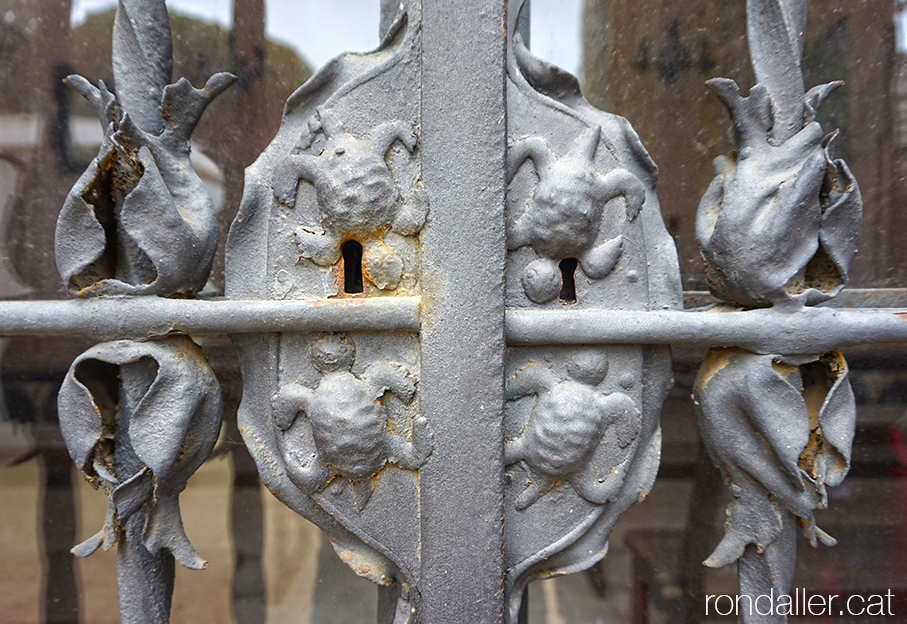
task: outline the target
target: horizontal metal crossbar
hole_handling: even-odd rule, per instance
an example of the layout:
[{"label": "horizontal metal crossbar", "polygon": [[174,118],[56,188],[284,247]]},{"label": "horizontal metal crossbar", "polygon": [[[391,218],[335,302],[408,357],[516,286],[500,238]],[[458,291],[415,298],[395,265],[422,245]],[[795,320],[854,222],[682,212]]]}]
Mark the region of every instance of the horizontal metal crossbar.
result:
[{"label": "horizontal metal crossbar", "polygon": [[[158,336],[178,332],[198,335],[314,331],[420,331],[419,297],[274,301],[258,300],[183,300],[154,297],[112,297],[93,299],[57,301],[0,301],[0,335],[84,336],[101,340]],[[796,312],[767,309],[728,312],[710,311],[509,310],[506,314],[507,343],[514,346],[553,344],[693,344],[712,346],[737,346],[760,353],[814,353],[859,344],[907,341],[907,308],[865,309],[805,308]]]},{"label": "horizontal metal crossbar", "polygon": [[790,354],[819,353],[840,347],[860,344],[907,341],[907,309],[881,309],[843,310],[831,308],[806,308],[796,311],[781,311],[770,309],[724,312],[712,311],[509,311],[506,318],[506,332],[508,344],[515,345],[566,344],[695,344],[709,346],[736,346],[760,353],[779,353]]},{"label": "horizontal metal crossbar", "polygon": [[102,340],[117,339],[138,339],[178,332],[198,335],[314,331],[363,331],[386,330],[420,331],[419,297],[272,301],[264,300],[190,300],[150,297],[118,297],[57,301],[0,301],[0,335],[83,336]]}]

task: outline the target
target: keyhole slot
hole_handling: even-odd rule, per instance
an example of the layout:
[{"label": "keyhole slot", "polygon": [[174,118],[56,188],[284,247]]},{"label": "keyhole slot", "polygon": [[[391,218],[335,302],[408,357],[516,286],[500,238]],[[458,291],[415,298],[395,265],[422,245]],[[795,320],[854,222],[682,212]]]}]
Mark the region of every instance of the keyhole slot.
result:
[{"label": "keyhole slot", "polygon": [[362,266],[363,248],[361,244],[353,239],[343,244],[342,249],[344,280],[344,291],[348,294],[363,293],[363,273]]},{"label": "keyhole slot", "polygon": [[576,258],[565,258],[559,264],[562,280],[562,287],[559,296],[560,302],[564,304],[575,304],[577,301],[575,279],[575,271],[578,265]]}]

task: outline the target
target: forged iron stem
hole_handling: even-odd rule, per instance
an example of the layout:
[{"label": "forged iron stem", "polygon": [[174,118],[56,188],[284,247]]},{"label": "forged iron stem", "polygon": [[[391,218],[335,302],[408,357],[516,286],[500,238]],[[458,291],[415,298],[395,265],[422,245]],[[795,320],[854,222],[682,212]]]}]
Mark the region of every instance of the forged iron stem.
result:
[{"label": "forged iron stem", "polygon": [[[419,297],[293,301],[177,300],[152,297],[135,298],[115,297],[89,300],[0,302],[0,335],[84,336],[101,340],[158,336],[174,332],[202,335],[316,331],[420,331]],[[907,341],[907,309],[865,309],[805,308],[794,313],[765,309],[737,312],[662,311],[539,311],[511,310],[506,313],[507,344],[514,346],[557,344],[694,344],[708,346],[736,346],[760,353],[818,353],[842,346]]]},{"label": "forged iron stem", "polygon": [[[749,545],[738,563],[738,579],[741,597],[746,596],[753,602],[761,596],[774,596],[789,595],[793,580],[797,548],[797,526],[795,516],[788,512],[784,514],[782,532],[778,540],[760,553],[754,545]],[[748,601],[741,601],[740,624],[784,624],[787,620],[786,616],[772,612],[768,615],[764,615],[765,605],[754,605],[750,610]]]},{"label": "forged iron stem", "polygon": [[[115,297],[89,300],[0,302],[0,335],[84,336],[101,340],[158,336],[174,332],[202,335],[316,331],[420,331],[419,297],[293,301],[177,300],[153,297],[131,298]],[[805,308],[794,313],[763,309],[740,312],[659,311],[541,311],[511,310],[506,313],[507,344],[514,346],[557,344],[695,344],[707,346],[737,346],[759,353],[818,353],[842,346],[907,341],[907,309],[865,309]]]}]

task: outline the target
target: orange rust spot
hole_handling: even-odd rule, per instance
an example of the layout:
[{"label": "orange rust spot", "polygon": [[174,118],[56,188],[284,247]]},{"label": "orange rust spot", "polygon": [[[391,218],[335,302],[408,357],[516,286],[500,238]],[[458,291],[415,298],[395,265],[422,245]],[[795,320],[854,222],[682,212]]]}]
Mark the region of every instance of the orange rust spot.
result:
[{"label": "orange rust spot", "polygon": [[907,313],[895,313],[895,317],[896,316],[907,323]]}]

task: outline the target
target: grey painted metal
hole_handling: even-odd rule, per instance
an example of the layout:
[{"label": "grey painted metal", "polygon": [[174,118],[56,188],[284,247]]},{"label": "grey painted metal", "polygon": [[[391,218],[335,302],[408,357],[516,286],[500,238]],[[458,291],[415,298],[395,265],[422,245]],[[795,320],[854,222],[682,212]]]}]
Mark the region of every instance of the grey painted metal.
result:
[{"label": "grey painted metal", "polygon": [[782,312],[774,308],[747,311],[713,312],[685,311],[537,311],[509,310],[506,317],[508,343],[515,345],[548,344],[696,344],[710,346],[740,346],[759,353],[817,353],[840,346],[907,341],[907,331],[906,310],[891,309],[841,310],[830,308],[802,308],[792,312]]},{"label": "grey painted metal", "polygon": [[121,621],[125,624],[153,624],[168,620],[174,576],[174,559],[189,569],[202,570],[207,564],[186,537],[180,514],[178,498],[189,478],[211,454],[220,431],[222,406],[220,388],[199,347],[184,335],[148,342],[119,341],[97,345],[77,358],[67,374],[58,397],[61,431],[72,458],[86,480],[108,495],[108,511],[102,530],[71,550],[80,558],[116,546]]},{"label": "grey painted metal", "polygon": [[[569,308],[568,316],[617,309],[681,308],[680,281],[674,245],[663,224],[655,192],[656,168],[627,120],[594,108],[583,96],[576,78],[531,53],[517,28],[526,6],[517,0],[508,4],[507,119],[508,117],[506,319],[513,314],[544,314]],[[604,558],[612,528],[629,506],[644,498],[654,482],[661,450],[660,408],[672,382],[669,350],[663,346],[621,345],[516,345],[508,339],[504,412],[505,466],[504,509],[505,623],[521,623],[524,589],[535,579],[574,573],[588,568]]]},{"label": "grey painted metal", "polygon": [[[843,83],[835,82],[805,90],[800,66],[808,0],[747,0],[747,29],[756,84],[745,98],[731,79],[712,79],[709,83],[727,107],[734,125],[736,152],[715,160],[716,177],[700,203],[695,229],[713,294],[738,306],[772,308],[742,313],[763,316],[778,337],[753,345],[730,341],[709,351],[694,384],[694,410],[705,447],[732,490],[724,536],[704,565],[718,567],[738,562],[739,591],[753,601],[759,596],[790,593],[796,557],[796,528],[813,544],[835,545],[835,540],[817,527],[812,510],[829,506],[827,487],[840,484],[848,473],[857,413],[846,362],[835,345],[859,342],[867,334],[901,333],[904,317],[890,314],[869,325],[859,313],[818,310],[807,313],[803,307],[831,299],[845,286],[860,236],[862,201],[858,186],[844,161],[831,159],[828,148],[836,133],[825,136],[815,116],[821,100]],[[772,608],[767,615],[743,609],[739,620],[744,624],[785,624],[788,615]],[[824,340],[798,323],[810,317],[824,318],[823,331],[835,328]]]},{"label": "grey painted metal", "polygon": [[[832,301],[817,304],[822,307],[832,307],[840,309],[861,308],[907,308],[907,289],[901,288],[848,288],[841,291]],[[683,295],[685,309],[701,308],[704,310],[714,306],[721,301],[707,291],[685,291]]]},{"label": "grey painted metal", "polygon": [[503,454],[502,433],[504,281],[505,230],[504,225],[506,123],[504,60],[506,34],[501,0],[466,0],[454,4],[443,0],[423,0],[422,101],[423,178],[431,195],[432,215],[422,235],[422,414],[434,429],[436,446],[432,459],[421,469],[423,617],[428,624],[499,623],[503,610],[503,513],[502,502]]},{"label": "grey painted metal", "polygon": [[[209,102],[237,79],[229,74],[215,74],[202,89],[195,89],[184,79],[170,86],[172,67],[171,35],[165,0],[119,0],[114,25],[112,55],[117,94],[75,75],[67,79],[94,107],[105,133],[100,153],[69,193],[58,219],[54,242],[57,266],[68,290],[87,297],[121,294],[189,295],[205,286],[216,247],[217,231],[214,206],[189,161],[190,135]],[[117,577],[121,621],[125,624],[150,624],[169,621],[175,562],[194,570],[207,565],[187,540],[177,500],[191,474],[211,455],[221,427],[222,405],[219,385],[200,348],[187,336],[164,336],[154,339],[146,332],[143,341],[124,340],[99,344],[77,358],[68,372],[58,397],[59,424],[70,454],[85,479],[108,494],[108,511],[103,530],[71,550],[78,557],[117,545]],[[128,314],[131,298],[99,300],[104,324]],[[61,302],[37,308],[37,317],[65,309],[84,308],[88,302]],[[63,316],[54,315],[59,327]]]},{"label": "grey painted metal", "polygon": [[[102,299],[59,301],[0,301],[0,336],[82,336],[104,340],[161,336],[174,332],[193,334],[249,334],[288,331],[419,331],[420,322],[420,297],[282,301],[254,300],[189,300],[148,297],[106,297]],[[769,308],[757,310],[720,312],[653,310],[647,312],[612,310],[508,310],[505,315],[507,343],[514,346],[557,344],[696,344],[710,346],[740,346],[763,354],[787,350],[813,353],[839,346],[907,341],[907,323],[900,315],[907,315],[907,308],[858,309],[804,308],[791,315]]]},{"label": "grey painted metal", "polygon": [[234,334],[291,331],[356,331],[379,330],[418,331],[420,322],[419,297],[282,301],[266,300],[188,300],[151,297],[105,297],[62,301],[40,301],[0,302],[0,335],[44,335],[49,336],[76,335],[104,340],[125,338],[140,339],[176,332],[195,334]]},{"label": "grey painted metal", "polygon": [[105,135],[99,154],[71,190],[59,215],[55,237],[55,260],[67,290],[82,295],[188,295],[204,288],[217,246],[216,209],[189,160],[191,134],[209,103],[238,79],[230,73],[213,74],[203,88],[195,89],[185,78],[171,85],[172,47],[169,19],[164,1],[119,0],[113,31],[113,65],[117,94],[112,94],[102,82],[96,87],[80,76],[71,76],[66,80],[92,104]]},{"label": "grey painted metal", "polygon": [[[138,339],[178,332],[199,335],[323,331],[418,331],[420,326],[420,297],[280,301],[258,300],[189,300],[116,297],[79,300],[57,301],[0,302],[0,336],[36,335],[51,336],[76,335],[104,340],[128,338]],[[861,309],[822,308],[802,308],[792,315],[771,308],[747,311],[720,311],[520,310],[508,310],[505,315],[507,343],[514,346],[557,344],[694,344],[710,346],[741,346],[757,352],[770,353],[792,349],[796,352],[817,352],[840,346],[907,341],[907,322],[900,315],[907,315],[907,308]]]},{"label": "grey painted metal", "polygon": [[[0,302],[0,335],[81,335],[108,341],[77,358],[60,393],[61,427],[72,457],[85,477],[108,492],[110,512],[101,532],[73,550],[81,556],[118,542],[121,615],[128,624],[167,620],[175,560],[192,569],[204,564],[182,531],[176,496],[213,446],[220,424],[220,392],[199,348],[185,334],[230,334],[239,353],[245,382],[239,422],[262,479],[281,501],[325,530],[343,561],[380,586],[379,624],[517,623],[526,584],[536,578],[576,572],[601,560],[617,517],[651,488],[660,452],[658,413],[672,381],[668,343],[713,346],[696,382],[697,414],[704,441],[735,492],[726,534],[707,565],[738,561],[742,593],[787,592],[795,553],[795,516],[812,542],[834,542],[815,525],[813,513],[848,470],[855,414],[846,363],[836,346],[907,340],[907,310],[806,309],[843,289],[858,244],[860,191],[842,160],[831,161],[814,110],[838,82],[805,91],[799,67],[806,0],[748,0],[748,32],[757,84],[744,99],[730,80],[711,81],[734,120],[738,152],[716,162],[716,178],[702,202],[696,226],[714,295],[739,306],[684,313],[674,246],[663,225],[654,191],[657,170],[627,121],[591,107],[574,78],[528,51],[528,0],[382,1],[382,43],[374,52],[338,56],[288,99],[280,132],[247,173],[243,204],[229,234],[225,300],[195,300],[131,295],[192,296],[207,280],[217,236],[212,205],[188,162],[189,135],[208,103],[236,78],[219,73],[202,89],[170,81],[172,51],[164,1],[120,0],[114,30],[116,95],[77,76],[69,80],[95,107],[106,135],[100,153],[65,201],[56,232],[57,263],[66,286],[82,300]],[[766,214],[779,215],[774,228],[760,228]]]},{"label": "grey painted metal", "polygon": [[721,77],[707,81],[729,110],[734,127],[736,152],[714,159],[716,177],[701,200],[696,219],[696,233],[708,275],[710,289],[717,297],[744,307],[761,307],[790,302],[811,305],[830,299],[843,288],[858,245],[863,204],[858,186],[843,159],[831,159],[828,147],[838,132],[825,136],[815,117],[818,106],[841,82],[819,85],[804,94],[800,63],[806,0],[747,0],[750,41],[759,43],[751,52],[756,78],[770,77],[753,87],[747,97],[741,97],[737,83]]},{"label": "grey painted metal", "polygon": [[[233,333],[243,373],[243,395],[238,414],[239,427],[266,487],[285,504],[326,531],[336,552],[355,572],[387,589],[380,592],[382,621],[406,624],[421,619],[420,467],[433,461],[432,423],[424,419],[418,309],[421,289],[420,236],[430,206],[420,170],[425,149],[420,124],[421,15],[418,2],[399,6],[377,50],[343,54],[329,62],[289,98],[277,136],[247,171],[243,200],[227,241],[226,296],[231,300],[269,300],[314,311],[328,298],[336,298],[330,314],[320,317],[321,325],[274,327],[270,333]],[[357,307],[387,311],[382,324],[339,327],[329,317]],[[324,333],[355,328],[355,333]]]}]

